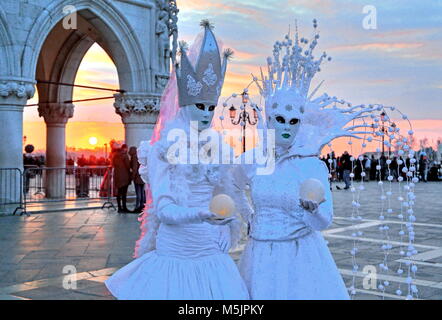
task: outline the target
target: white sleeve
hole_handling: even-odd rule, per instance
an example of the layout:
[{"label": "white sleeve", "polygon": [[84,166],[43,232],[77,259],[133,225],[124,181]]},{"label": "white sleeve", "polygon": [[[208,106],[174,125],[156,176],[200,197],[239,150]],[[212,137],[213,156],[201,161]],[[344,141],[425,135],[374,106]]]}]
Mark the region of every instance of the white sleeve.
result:
[{"label": "white sleeve", "polygon": [[178,224],[185,223],[202,222],[201,215],[204,213],[199,209],[185,207],[179,204],[177,192],[175,190],[174,186],[178,183],[184,183],[184,181],[176,181],[176,176],[172,174],[175,165],[168,163],[165,157],[165,153],[161,145],[155,145],[149,158],[150,163],[148,172],[149,176],[149,183],[151,188],[154,211],[160,221],[167,224]]},{"label": "white sleeve", "polygon": [[313,229],[319,231],[323,230],[327,228],[331,225],[333,218],[333,203],[329,180],[328,178],[329,172],[326,166],[323,162],[318,159],[317,161],[310,163],[311,167],[309,168],[312,174],[311,178],[314,178],[320,180],[324,186],[325,196],[325,202],[319,205],[318,211],[314,213],[304,210],[304,218],[303,216],[304,223]]}]

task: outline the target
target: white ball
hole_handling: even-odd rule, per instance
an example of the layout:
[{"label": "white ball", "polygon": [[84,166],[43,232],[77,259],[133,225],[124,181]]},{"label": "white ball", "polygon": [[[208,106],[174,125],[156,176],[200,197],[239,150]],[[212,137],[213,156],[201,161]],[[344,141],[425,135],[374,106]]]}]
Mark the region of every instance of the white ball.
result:
[{"label": "white ball", "polygon": [[324,186],[321,181],[318,180],[313,178],[311,178],[302,182],[299,195],[301,199],[314,201],[318,203],[320,203],[325,200],[325,191]]},{"label": "white ball", "polygon": [[212,198],[209,209],[212,212],[219,216],[221,218],[227,218],[231,216],[235,210],[235,204],[231,197],[225,194],[218,194]]}]

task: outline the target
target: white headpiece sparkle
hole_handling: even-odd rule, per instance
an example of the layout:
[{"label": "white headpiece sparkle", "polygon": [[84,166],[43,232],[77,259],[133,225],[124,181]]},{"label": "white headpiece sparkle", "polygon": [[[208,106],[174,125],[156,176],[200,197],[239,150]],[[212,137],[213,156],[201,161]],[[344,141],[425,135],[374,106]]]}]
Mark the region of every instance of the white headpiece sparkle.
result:
[{"label": "white headpiece sparkle", "polygon": [[262,96],[265,98],[267,115],[278,114],[288,115],[301,117],[305,110],[305,105],[309,99],[308,95],[311,82],[316,72],[320,71],[320,66],[324,59],[332,60],[325,52],[321,55],[319,59],[315,60],[313,53],[318,41],[319,37],[317,30],[317,21],[313,20],[314,28],[315,32],[314,37],[309,46],[305,48],[309,41],[304,38],[299,39],[298,31],[296,29],[294,41],[291,39],[289,34],[285,36],[284,42],[278,41],[274,44],[273,57],[267,58],[268,70],[268,75],[265,76],[261,69],[261,84],[257,81]]}]

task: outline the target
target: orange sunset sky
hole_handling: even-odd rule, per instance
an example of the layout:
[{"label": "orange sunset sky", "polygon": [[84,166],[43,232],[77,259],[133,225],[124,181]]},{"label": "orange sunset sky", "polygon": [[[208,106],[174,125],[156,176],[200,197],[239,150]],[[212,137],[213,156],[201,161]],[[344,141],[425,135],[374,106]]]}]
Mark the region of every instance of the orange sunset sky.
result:
[{"label": "orange sunset sky", "polygon": [[[180,38],[190,42],[200,30],[199,21],[208,17],[215,25],[215,33],[223,42],[224,46],[233,48],[235,52],[234,58],[229,67],[220,102],[233,92],[239,93],[250,81],[252,73],[256,73],[271,53],[274,41],[281,40],[296,17],[302,35],[311,37],[311,19],[318,18],[320,31],[319,52],[326,51],[333,56],[333,61],[325,65],[315,81],[326,80],[320,90],[358,104],[381,103],[396,106],[413,120],[413,127],[417,139],[428,138],[429,145],[435,146],[442,133],[442,79],[442,37],[438,26],[442,23],[441,6],[434,3],[412,0],[400,6],[379,0],[369,2],[378,8],[378,29],[369,31],[361,28],[363,1],[323,0],[270,0],[266,1],[254,0],[187,0],[178,2],[180,10],[179,18]],[[97,137],[99,148],[112,139],[123,140],[124,130],[120,117],[114,112],[113,99],[75,104],[75,116],[67,124],[66,142],[68,147],[91,148],[89,137]],[[115,88],[119,87],[116,69],[110,57],[95,43],[84,57],[75,81],[78,84]],[[43,119],[38,116],[37,107],[27,107],[24,114],[24,134],[27,138],[25,142],[34,144],[38,150],[45,150],[45,125]],[[75,88],[73,100],[109,96],[106,92]],[[344,141],[333,143],[338,154],[348,147]],[[38,103],[38,93],[28,104]],[[399,121],[399,126],[409,130],[405,123]]]}]

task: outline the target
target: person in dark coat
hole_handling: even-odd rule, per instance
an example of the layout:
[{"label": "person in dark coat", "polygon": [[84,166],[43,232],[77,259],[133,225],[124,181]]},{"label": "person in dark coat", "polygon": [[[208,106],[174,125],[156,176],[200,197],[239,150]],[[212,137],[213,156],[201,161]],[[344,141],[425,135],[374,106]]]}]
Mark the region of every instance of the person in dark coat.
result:
[{"label": "person in dark coat", "polygon": [[140,213],[143,211],[146,200],[145,189],[145,184],[141,177],[139,173],[139,169],[140,165],[138,161],[137,152],[137,148],[133,146],[129,149],[130,160],[130,164],[132,177],[135,187],[136,197],[136,205],[133,213]]},{"label": "person in dark coat", "polygon": [[419,165],[419,172],[421,181],[427,182],[427,174],[428,160],[426,156],[422,155],[421,155],[418,163]]},{"label": "person in dark coat", "polygon": [[[344,190],[345,190],[349,189],[351,185],[350,174],[352,170],[353,166],[352,164],[351,157],[347,151],[345,151],[343,155],[341,157],[341,161],[343,172],[343,179],[345,183],[345,185]],[[338,186],[336,186],[337,189],[340,190],[342,189]]]},{"label": "person in dark coat", "polygon": [[34,146],[30,144],[29,144],[25,146],[25,152],[26,152],[23,156],[23,164],[25,172],[24,179],[24,191],[26,195],[29,192],[31,179],[35,177],[36,170],[34,168],[38,166],[38,160],[33,157],[32,153],[34,150]]},{"label": "person in dark coat", "polygon": [[131,182],[131,177],[130,162],[128,154],[128,149],[126,144],[123,144],[118,152],[116,152],[112,159],[112,165],[114,172],[113,171],[114,182],[117,189],[117,195],[118,213],[128,213],[132,212],[127,209],[127,191],[129,186]]},{"label": "person in dark coat", "polygon": [[373,154],[371,157],[370,180],[377,180],[377,170],[376,168],[378,164],[378,158],[377,160]]}]

